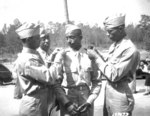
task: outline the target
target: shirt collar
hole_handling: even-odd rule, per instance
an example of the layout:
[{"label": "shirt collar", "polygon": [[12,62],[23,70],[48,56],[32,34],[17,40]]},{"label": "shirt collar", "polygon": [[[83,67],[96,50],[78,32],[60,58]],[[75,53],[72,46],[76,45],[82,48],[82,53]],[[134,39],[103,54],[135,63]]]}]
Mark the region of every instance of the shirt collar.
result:
[{"label": "shirt collar", "polygon": [[85,52],[83,48],[79,49],[81,50],[76,51],[74,50],[70,47],[65,50],[67,52],[72,52],[75,56],[80,53],[81,57],[82,56],[84,52]]},{"label": "shirt collar", "polygon": [[46,54],[48,53],[39,47],[37,50],[39,53],[47,55]]},{"label": "shirt collar", "polygon": [[121,40],[118,42],[114,42],[111,46],[109,50],[109,54],[113,53],[115,49],[116,51],[117,47],[118,49],[121,44],[125,44],[123,43],[127,40],[127,36],[125,37]]},{"label": "shirt collar", "polygon": [[123,39],[118,42],[116,42],[114,43],[114,47],[117,48],[127,40],[127,36],[126,35]]}]

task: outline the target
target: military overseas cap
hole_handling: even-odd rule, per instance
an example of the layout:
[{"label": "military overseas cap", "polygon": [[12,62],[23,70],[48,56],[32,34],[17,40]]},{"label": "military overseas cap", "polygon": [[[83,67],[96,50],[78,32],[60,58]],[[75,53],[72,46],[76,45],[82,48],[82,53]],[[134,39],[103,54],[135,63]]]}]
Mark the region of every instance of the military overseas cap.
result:
[{"label": "military overseas cap", "polygon": [[105,19],[104,24],[105,28],[108,29],[109,29],[120,26],[125,24],[125,14],[117,14],[119,15],[110,16]]},{"label": "military overseas cap", "polygon": [[49,35],[46,29],[45,29],[41,27],[40,30],[40,38],[42,38]]},{"label": "military overseas cap", "polygon": [[16,31],[16,32],[20,38],[21,39],[32,37],[40,34],[40,26],[38,25],[36,25],[32,23],[25,23],[21,25]]},{"label": "military overseas cap", "polygon": [[65,31],[66,36],[82,36],[82,32],[80,27],[79,29],[79,27],[75,25],[70,24],[66,26],[66,33]]}]

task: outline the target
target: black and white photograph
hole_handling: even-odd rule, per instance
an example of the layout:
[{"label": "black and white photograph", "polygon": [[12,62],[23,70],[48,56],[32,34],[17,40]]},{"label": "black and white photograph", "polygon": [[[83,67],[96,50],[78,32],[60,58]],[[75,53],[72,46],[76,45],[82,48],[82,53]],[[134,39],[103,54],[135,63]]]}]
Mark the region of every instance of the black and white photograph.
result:
[{"label": "black and white photograph", "polygon": [[149,116],[150,114],[150,30],[150,0],[0,0],[0,84],[0,116]]}]

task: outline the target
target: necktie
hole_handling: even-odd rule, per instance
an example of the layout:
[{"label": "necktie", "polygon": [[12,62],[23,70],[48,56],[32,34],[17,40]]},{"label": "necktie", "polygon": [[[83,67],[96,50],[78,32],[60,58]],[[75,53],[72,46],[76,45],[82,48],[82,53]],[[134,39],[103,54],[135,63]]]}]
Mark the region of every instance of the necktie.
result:
[{"label": "necktie", "polygon": [[77,66],[78,70],[78,73],[80,73],[81,69],[81,56],[79,52],[78,51],[77,55],[78,67]]}]

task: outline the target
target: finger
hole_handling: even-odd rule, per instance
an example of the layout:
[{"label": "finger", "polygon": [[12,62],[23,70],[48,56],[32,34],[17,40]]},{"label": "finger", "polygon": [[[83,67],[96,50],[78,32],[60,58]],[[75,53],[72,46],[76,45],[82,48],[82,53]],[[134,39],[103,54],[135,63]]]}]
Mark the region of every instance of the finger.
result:
[{"label": "finger", "polygon": [[82,106],[79,106],[77,110],[80,111],[84,106],[85,105],[80,105]]},{"label": "finger", "polygon": [[71,113],[72,115],[76,115],[78,113],[76,111],[72,111]]},{"label": "finger", "polygon": [[85,106],[81,106],[79,109],[80,113],[81,112],[85,110]]},{"label": "finger", "polygon": [[81,109],[80,112],[82,113],[86,111],[88,109],[85,107]]}]

